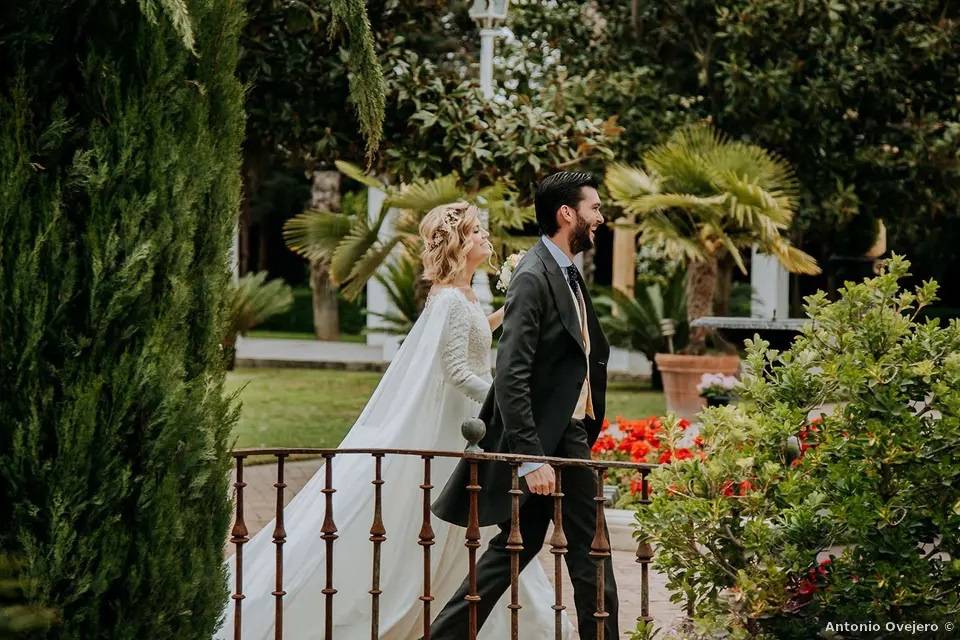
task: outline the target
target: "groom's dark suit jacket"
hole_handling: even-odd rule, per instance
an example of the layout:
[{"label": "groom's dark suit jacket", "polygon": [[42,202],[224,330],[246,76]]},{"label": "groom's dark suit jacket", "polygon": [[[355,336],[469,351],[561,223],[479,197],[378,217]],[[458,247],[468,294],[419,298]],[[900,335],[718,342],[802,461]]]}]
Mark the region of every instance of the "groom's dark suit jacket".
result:
[{"label": "groom's dark suit jacket", "polygon": [[[587,363],[577,314],[566,277],[542,239],[528,252],[515,270],[507,293],[503,331],[498,350],[495,380],[479,415],[488,428],[480,445],[484,451],[549,456],[556,455],[565,430],[571,427],[572,416],[587,372]],[[590,360],[590,383],[595,417],[583,420],[590,446],[598,437],[604,414],[609,346],[603,333],[582,279],[577,275],[585,303],[591,347]],[[511,471],[506,463],[482,462],[479,466],[479,513],[481,526],[509,521],[511,509],[510,497]],[[433,512],[441,519],[462,526],[467,526],[469,506],[468,492],[469,464],[462,460],[433,506]]]}]

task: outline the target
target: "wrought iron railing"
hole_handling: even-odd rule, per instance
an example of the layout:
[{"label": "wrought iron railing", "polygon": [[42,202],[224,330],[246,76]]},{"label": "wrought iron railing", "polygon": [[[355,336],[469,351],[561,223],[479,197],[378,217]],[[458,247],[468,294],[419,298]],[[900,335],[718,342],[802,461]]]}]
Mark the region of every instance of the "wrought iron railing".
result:
[{"label": "wrought iron railing", "polygon": [[[292,455],[310,455],[323,457],[325,512],[320,537],[325,543],[325,586],[323,590],[325,617],[325,640],[335,640],[333,630],[334,586],[333,561],[338,530],[333,516],[333,466],[335,458],[345,456],[371,456],[375,460],[373,480],[374,505],[370,535],[373,566],[371,581],[371,639],[379,638],[381,548],[387,533],[382,518],[382,487],[385,483],[380,471],[384,456],[413,456],[421,458],[423,463],[422,502],[422,523],[418,541],[423,558],[423,594],[419,597],[423,611],[423,640],[430,640],[431,605],[435,597],[431,593],[431,546],[435,543],[431,510],[431,462],[436,458],[462,458],[469,463],[469,517],[464,539],[468,560],[469,593],[467,597],[470,617],[469,640],[476,640],[479,597],[477,578],[477,555],[481,542],[478,507],[478,462],[495,461],[508,463],[512,470],[510,533],[506,547],[511,556],[510,587],[511,639],[518,640],[520,554],[524,548],[519,526],[520,490],[518,468],[524,462],[548,463],[556,468],[577,467],[593,469],[597,482],[595,501],[596,519],[595,532],[589,554],[597,564],[596,633],[598,640],[604,640],[604,621],[609,615],[604,609],[604,564],[612,551],[604,515],[604,479],[608,469],[632,469],[641,475],[641,507],[649,503],[648,473],[657,465],[615,461],[604,461],[478,452],[474,446],[464,452],[406,449],[351,449],[283,448],[243,449],[233,451],[236,474],[234,485],[236,511],[230,541],[235,547],[235,559],[233,605],[234,639],[241,640],[244,592],[243,577],[243,547],[250,537],[244,518],[244,461],[251,456],[273,456],[276,460],[276,504],[273,539],[276,549],[274,630],[276,640],[283,638],[283,547],[287,537],[284,527],[284,463]],[[553,533],[549,542],[554,559],[555,638],[560,639],[564,603],[560,569],[567,549],[563,528],[562,474],[557,472],[553,502]],[[640,541],[636,554],[641,573],[641,610],[637,621],[652,621],[649,610],[649,566],[653,554],[650,544]]]}]

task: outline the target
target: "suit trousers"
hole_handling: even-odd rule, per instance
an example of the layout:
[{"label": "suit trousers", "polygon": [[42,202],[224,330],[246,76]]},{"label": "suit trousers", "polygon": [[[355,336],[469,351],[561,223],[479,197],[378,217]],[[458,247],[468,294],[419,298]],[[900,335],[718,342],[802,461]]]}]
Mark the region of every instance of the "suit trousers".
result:
[{"label": "suit trousers", "polygon": [[[562,471],[562,490],[563,524],[568,550],[565,559],[573,587],[579,635],[582,640],[594,640],[597,636],[594,614],[596,610],[596,562],[589,554],[596,527],[596,475],[591,469],[580,467],[564,467]],[[510,583],[510,553],[506,548],[511,526],[508,522],[499,525],[500,531],[491,541],[477,563],[478,591],[480,598],[478,605],[478,628],[482,625]],[[521,569],[536,558],[544,543],[546,532],[553,515],[553,497],[530,494],[521,505],[519,519],[523,548],[519,555]],[[464,640],[469,637],[469,604],[465,599],[469,592],[469,581],[465,580],[431,625],[431,639],[436,640]],[[612,567],[612,561],[609,557],[604,560],[604,596],[606,617],[604,634],[606,640],[619,638],[617,589]],[[556,455],[569,458],[590,459],[590,450],[586,432],[580,420],[573,420],[566,430]],[[546,593],[542,597],[552,599],[553,594]],[[522,625],[523,610],[519,613]]]}]

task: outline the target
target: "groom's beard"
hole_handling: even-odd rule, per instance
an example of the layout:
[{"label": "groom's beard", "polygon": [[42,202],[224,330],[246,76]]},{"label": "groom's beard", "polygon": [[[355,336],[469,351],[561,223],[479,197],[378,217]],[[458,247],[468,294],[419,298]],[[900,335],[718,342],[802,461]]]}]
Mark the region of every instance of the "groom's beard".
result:
[{"label": "groom's beard", "polygon": [[594,244],[590,236],[590,232],[591,228],[589,223],[577,216],[577,224],[570,238],[570,248],[572,253],[576,255],[593,248]]}]

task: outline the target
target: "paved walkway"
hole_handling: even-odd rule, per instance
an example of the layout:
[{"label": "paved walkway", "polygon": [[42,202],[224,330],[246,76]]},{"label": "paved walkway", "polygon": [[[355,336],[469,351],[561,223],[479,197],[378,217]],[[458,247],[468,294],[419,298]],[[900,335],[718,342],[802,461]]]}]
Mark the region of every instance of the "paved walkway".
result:
[{"label": "paved walkway", "polygon": [[[620,626],[624,639],[635,624],[636,618],[640,613],[640,567],[636,563],[635,553],[636,547],[630,534],[630,516],[628,512],[611,510],[608,514],[608,524],[613,545],[614,568],[618,583],[620,598]],[[276,491],[274,487],[276,467],[270,464],[245,467],[245,520],[251,536],[272,520],[276,504]],[[669,601],[669,594],[664,585],[666,579],[651,568],[650,575],[650,611],[657,624],[666,629],[674,625],[682,617],[682,609]],[[322,459],[289,461],[285,466],[285,480],[288,486],[285,492],[285,505],[298,492],[322,464]],[[554,557],[549,553],[549,547],[545,547],[539,557],[552,581]],[[563,576],[565,600],[570,608],[568,612],[575,617],[572,605],[572,588],[564,566]],[[231,552],[233,548],[228,545],[227,552]]]},{"label": "paved walkway", "polygon": [[[240,336],[237,342],[237,366],[248,367],[294,367],[384,371],[396,350],[395,342],[379,346],[356,343],[291,339],[246,338]],[[608,373],[612,379],[629,379],[648,378],[650,374],[650,364],[642,354],[612,347],[609,360]],[[495,352],[490,362],[495,362]]]}]

